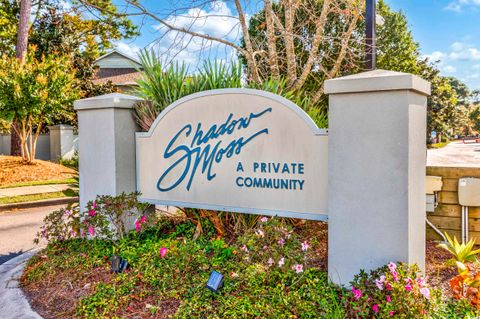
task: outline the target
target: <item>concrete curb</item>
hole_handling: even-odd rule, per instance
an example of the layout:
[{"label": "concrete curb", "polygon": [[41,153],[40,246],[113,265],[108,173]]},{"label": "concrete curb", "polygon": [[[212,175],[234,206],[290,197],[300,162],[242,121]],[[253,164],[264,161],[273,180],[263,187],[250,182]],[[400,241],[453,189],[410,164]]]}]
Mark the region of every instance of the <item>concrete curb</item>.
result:
[{"label": "concrete curb", "polygon": [[29,202],[16,203],[8,204],[4,204],[0,205],[0,212],[12,209],[18,209],[38,207],[65,204],[71,203],[78,202],[79,198],[80,197],[65,197],[63,198],[51,199]]},{"label": "concrete curb", "polygon": [[39,314],[32,310],[23,292],[19,287],[18,281],[21,276],[27,261],[41,249],[39,247],[38,249],[34,249],[20,255],[0,265],[0,305],[1,313],[0,315],[2,319],[43,319]]}]

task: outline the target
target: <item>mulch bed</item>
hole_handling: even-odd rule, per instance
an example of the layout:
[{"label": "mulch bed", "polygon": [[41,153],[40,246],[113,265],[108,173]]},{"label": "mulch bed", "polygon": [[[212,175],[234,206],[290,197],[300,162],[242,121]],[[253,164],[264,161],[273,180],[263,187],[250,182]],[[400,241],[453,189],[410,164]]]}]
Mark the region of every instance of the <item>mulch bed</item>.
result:
[{"label": "mulch bed", "polygon": [[[112,281],[115,275],[111,273],[107,263],[105,266],[83,273],[78,273],[73,269],[58,274],[54,277],[44,278],[37,282],[28,284],[23,286],[24,291],[33,309],[46,319],[69,318],[75,317],[75,309],[79,300],[92,293],[96,284],[102,282],[107,283]],[[430,284],[434,287],[441,288],[446,296],[450,294],[447,282],[456,274],[456,268],[445,266],[445,262],[450,258],[449,253],[437,247],[437,242],[429,240],[426,244],[426,274]],[[159,297],[148,294],[141,299],[132,298],[127,307],[120,310],[116,315],[123,318],[148,318],[165,319],[174,314],[180,305],[180,301],[173,299],[160,301],[160,310],[153,315],[146,305],[158,305]],[[328,228],[327,223],[307,221],[296,225],[298,234],[310,243],[319,242],[311,247],[314,251],[314,257],[309,266],[315,266],[327,272],[327,260]]]},{"label": "mulch bed", "polygon": [[75,317],[75,312],[78,300],[92,293],[96,284],[102,282],[107,283],[111,281],[113,277],[108,268],[104,268],[100,267],[89,272],[79,273],[74,269],[57,273],[57,275],[46,277],[34,283],[30,283],[23,288],[32,308],[41,316],[46,319],[59,319]]},{"label": "mulch bed", "polygon": [[39,160],[35,160],[31,165],[23,162],[21,157],[11,156],[0,156],[0,186],[4,186],[24,182],[55,180],[62,180],[71,178],[77,175],[76,171],[70,168],[51,162]]}]

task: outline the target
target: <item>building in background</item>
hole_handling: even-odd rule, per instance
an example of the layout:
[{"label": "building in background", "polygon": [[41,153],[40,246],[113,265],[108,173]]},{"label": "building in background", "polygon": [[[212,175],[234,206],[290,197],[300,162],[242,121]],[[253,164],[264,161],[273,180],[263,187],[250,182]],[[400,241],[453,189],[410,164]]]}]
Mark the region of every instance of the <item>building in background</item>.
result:
[{"label": "building in background", "polygon": [[117,50],[112,50],[112,51],[100,57],[94,62],[99,68],[97,74],[97,79],[94,80],[94,83],[98,84],[110,81],[117,87],[120,92],[127,93],[133,89],[136,85],[135,79],[140,78],[140,73],[138,70],[142,68],[142,66],[139,60],[133,57],[131,57]]}]

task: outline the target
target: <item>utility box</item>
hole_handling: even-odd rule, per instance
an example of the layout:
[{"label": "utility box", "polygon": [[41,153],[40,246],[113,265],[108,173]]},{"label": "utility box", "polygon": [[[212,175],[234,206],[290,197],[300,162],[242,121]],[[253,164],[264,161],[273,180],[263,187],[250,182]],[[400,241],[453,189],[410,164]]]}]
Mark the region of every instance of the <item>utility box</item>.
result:
[{"label": "utility box", "polygon": [[458,193],[459,203],[461,206],[472,207],[480,207],[480,178],[465,177],[460,179],[459,180],[458,189]]},{"label": "utility box", "polygon": [[434,212],[434,211],[437,206],[437,197],[436,192],[437,192],[441,191],[443,183],[442,181],[442,177],[438,176],[426,176],[425,186],[426,200],[426,211],[429,212]]},{"label": "utility box", "polygon": [[441,191],[442,185],[443,185],[442,178],[441,176],[426,176],[425,186],[425,190],[426,194],[432,195],[436,193],[435,192]]}]

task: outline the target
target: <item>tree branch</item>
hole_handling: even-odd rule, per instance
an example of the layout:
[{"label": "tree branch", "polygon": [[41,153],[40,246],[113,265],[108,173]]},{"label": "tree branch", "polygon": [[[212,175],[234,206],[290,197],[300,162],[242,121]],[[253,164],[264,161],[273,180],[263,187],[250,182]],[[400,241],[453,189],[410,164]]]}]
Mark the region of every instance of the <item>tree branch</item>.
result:
[{"label": "tree branch", "polygon": [[314,38],[313,37],[312,47],[306,63],[300,76],[296,81],[293,88],[296,90],[300,89],[305,83],[306,80],[313,67],[314,63],[318,57],[318,54],[321,42],[323,38],[324,30],[328,15],[330,12],[331,0],[325,0],[323,4],[322,10],[319,18],[316,24],[316,30]]},{"label": "tree branch", "polygon": [[264,0],[265,6],[266,21],[267,33],[268,55],[269,55],[268,59],[268,63],[274,79],[279,79],[280,74],[279,69],[278,62],[278,58],[276,46],[276,40],[274,26],[274,20],[273,16],[276,14],[273,11],[272,3],[268,0]]},{"label": "tree branch", "polygon": [[247,23],[244,12],[239,0],[234,0],[235,4],[239,17],[240,24],[242,29],[244,40],[245,42],[246,50],[242,49],[241,52],[245,55],[249,69],[255,82],[260,83],[261,81],[257,65],[254,58],[254,52],[250,36],[248,30]]}]

